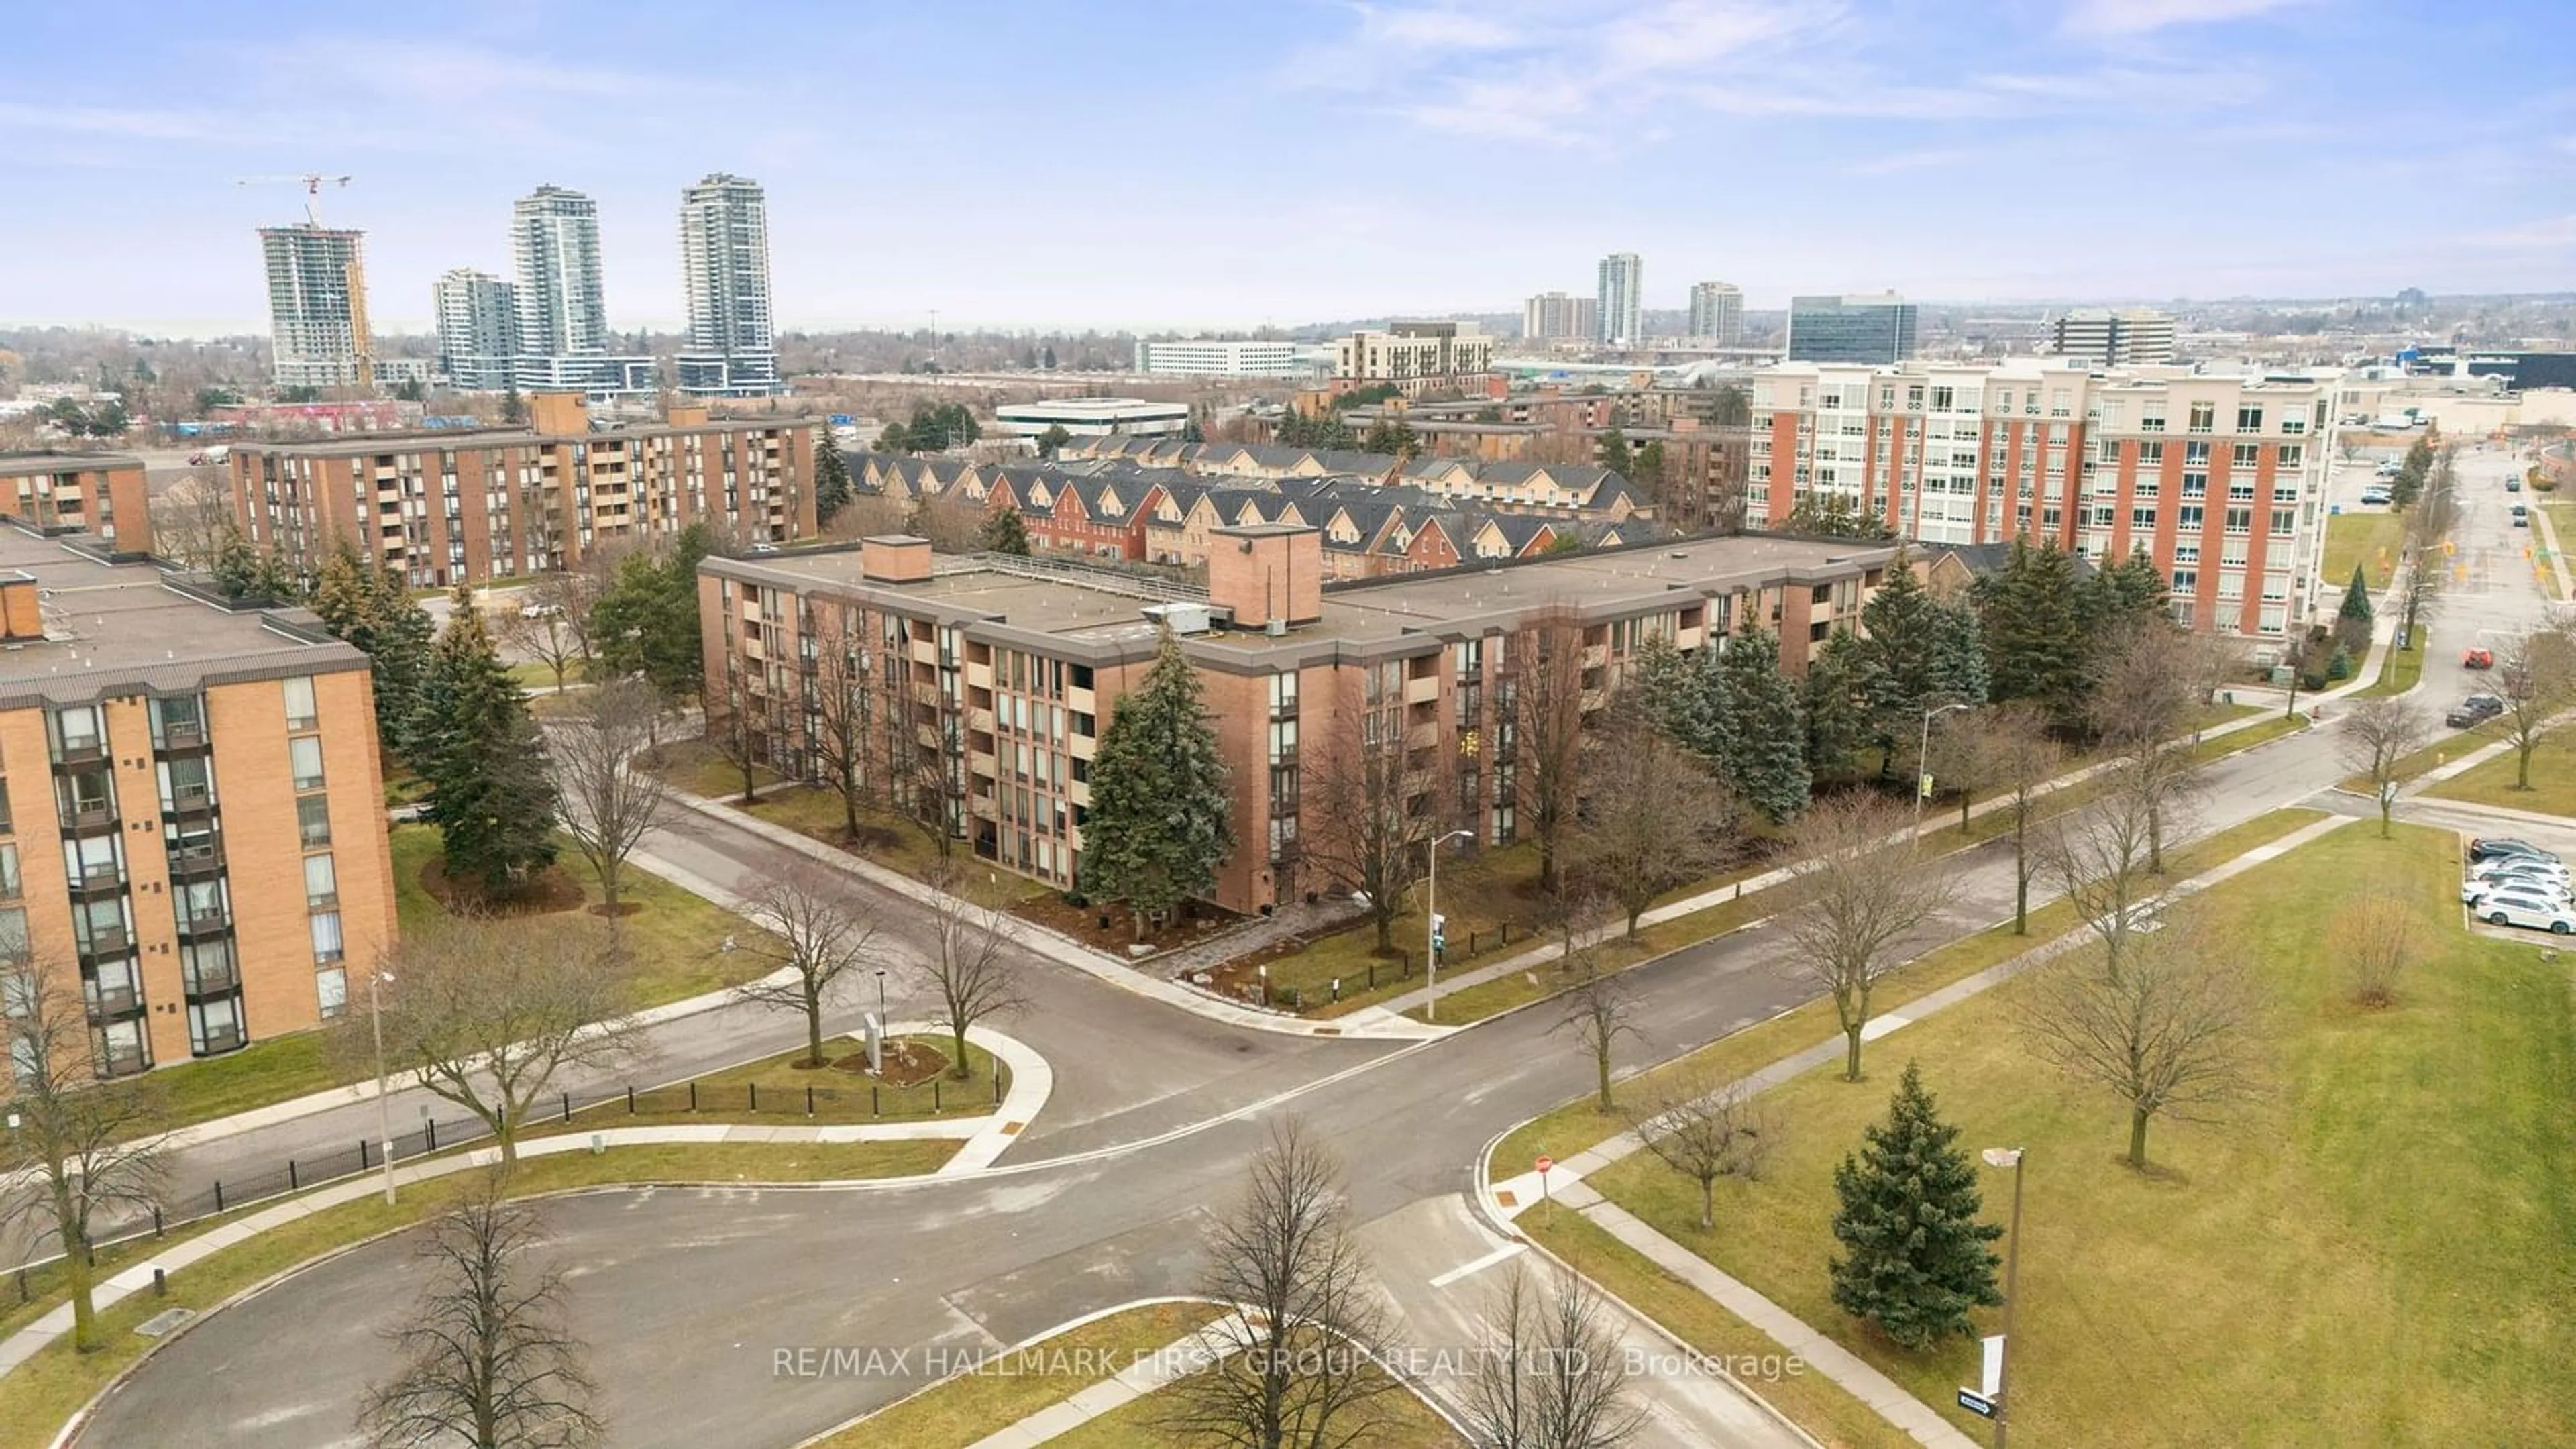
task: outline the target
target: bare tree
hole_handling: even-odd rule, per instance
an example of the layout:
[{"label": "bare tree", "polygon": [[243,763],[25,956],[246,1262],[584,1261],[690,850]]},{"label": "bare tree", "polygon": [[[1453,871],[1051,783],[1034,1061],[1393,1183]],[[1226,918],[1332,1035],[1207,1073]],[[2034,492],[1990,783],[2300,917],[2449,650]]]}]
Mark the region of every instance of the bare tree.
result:
[{"label": "bare tree", "polygon": [[2130,1110],[2129,1166],[2146,1168],[2148,1124],[2159,1114],[2189,1121],[2215,1121],[2258,1091],[2256,1069],[2263,1004],[2254,976],[2220,931],[2191,913],[2169,912],[2159,930],[2132,938],[2118,962],[2071,958],[2046,968],[2026,1000],[2026,1028],[2037,1052],[2073,1077],[2110,1089]]},{"label": "bare tree", "polygon": [[1614,1108],[1612,1072],[1614,1050],[1621,1038],[1637,1035],[1634,1024],[1635,1006],[1633,995],[1618,973],[1604,970],[1600,955],[1606,933],[1598,903],[1584,900],[1566,903],[1557,913],[1561,950],[1559,969],[1574,979],[1556,1029],[1571,1032],[1596,1066],[1596,1107],[1606,1113]]},{"label": "bare tree", "polygon": [[1008,913],[995,901],[988,885],[979,888],[972,880],[973,867],[951,861],[930,874],[932,941],[920,967],[926,986],[937,998],[954,1047],[951,1074],[960,1080],[970,1076],[966,1035],[977,1023],[1022,1009],[1028,1004],[1022,974],[1011,950],[1013,942]]},{"label": "bare tree", "polygon": [[2130,940],[2148,926],[2164,896],[2163,884],[2149,868],[2150,809],[2145,798],[2132,791],[2113,790],[2054,822],[2044,846],[2047,867],[2082,922],[2102,940],[2111,968],[2116,970]]},{"label": "bare tree", "polygon": [[729,668],[722,702],[708,698],[702,729],[702,740],[739,775],[742,783],[740,804],[748,806],[756,802],[756,772],[761,760],[760,726],[748,695]]},{"label": "bare tree", "polygon": [[1578,613],[1568,605],[1541,610],[1519,633],[1509,636],[1500,675],[1497,707],[1513,734],[1510,746],[1520,816],[1538,842],[1540,858],[1539,890],[1552,894],[1561,889],[1560,862],[1583,790],[1585,709],[1584,627]]},{"label": "bare tree", "polygon": [[1433,817],[1423,801],[1431,787],[1430,771],[1416,766],[1406,740],[1400,707],[1360,707],[1336,717],[1305,772],[1299,850],[1338,886],[1364,897],[1379,953],[1392,951],[1394,925],[1412,885],[1422,877],[1428,856],[1425,844],[1433,834]]},{"label": "bare tree", "polygon": [[2503,727],[2517,754],[2516,790],[2530,790],[2530,760],[2544,731],[2557,714],[2576,702],[2576,625],[2560,623],[2519,634],[2497,653],[2496,692],[2504,704]]},{"label": "bare tree", "polygon": [[230,499],[230,489],[219,468],[198,466],[168,488],[162,495],[149,501],[147,511],[156,553],[188,569],[209,570],[218,555],[237,530]]},{"label": "bare tree", "polygon": [[588,568],[577,570],[557,570],[538,574],[525,592],[525,606],[549,612],[561,625],[587,672],[595,659],[595,643],[591,628],[591,614],[603,586],[600,573]]},{"label": "bare tree", "polygon": [[1970,712],[1943,717],[1931,732],[1929,755],[1922,767],[1935,781],[1958,791],[1959,829],[1964,837],[1968,832],[1976,795],[1993,788],[2003,779],[2009,764],[2005,751],[2008,742],[1995,733],[1994,720],[2012,705],[1981,706]]},{"label": "bare tree", "polygon": [[1583,766],[1583,794],[1571,844],[1577,876],[1610,895],[1623,911],[1628,939],[1636,939],[1641,916],[1660,895],[1703,878],[1714,868],[1738,819],[1732,798],[1696,757],[1651,722],[1632,700],[1614,704],[1583,746],[1590,757]]},{"label": "bare tree", "polygon": [[[607,1070],[641,1056],[643,1039],[628,1010],[629,984],[616,955],[593,952],[561,925],[535,919],[467,915],[404,937],[382,960],[376,1011],[388,1070],[407,1075],[422,1089],[471,1113],[494,1133],[506,1167],[516,1166],[518,1132],[565,1072]],[[369,1017],[360,1011],[347,1017],[340,1049],[348,1060],[366,1060],[371,1040]]]},{"label": "bare tree", "polygon": [[2249,647],[2243,637],[2211,631],[2195,631],[2186,635],[2181,659],[2187,671],[2188,697],[2193,701],[2195,726],[2191,734],[2196,744],[2202,734],[2196,723],[2200,716],[2217,703],[2221,691],[2245,672]]},{"label": "bare tree", "polygon": [[2394,1004],[2398,975],[2421,954],[2425,944],[2422,916],[2404,893],[2383,884],[2371,886],[2337,904],[2327,935],[2329,956],[2344,963],[2350,975],[2352,1001],[2366,1007],[2379,1008]]},{"label": "bare tree", "polygon": [[2092,725],[2111,762],[2111,788],[2134,793],[2146,808],[2148,869],[2161,873],[2163,844],[2171,824],[2193,799],[2199,774],[2195,752],[2180,740],[2198,710],[2193,694],[2193,649],[2186,634],[2157,619],[2122,629],[2097,652],[2095,690],[2089,709]]},{"label": "bare tree", "polygon": [[1396,1386],[1372,1357],[1372,1346],[1384,1340],[1386,1323],[1365,1255],[1352,1236],[1338,1165],[1296,1118],[1278,1119],[1251,1164],[1243,1201],[1211,1230],[1211,1260],[1202,1287],[1207,1297],[1240,1307],[1200,1331],[1200,1345],[1217,1357],[1216,1366],[1173,1385],[1174,1406],[1164,1425],[1197,1440],[1251,1449],[1333,1449],[1369,1443],[1387,1427],[1375,1398]]},{"label": "bare tree", "polygon": [[1937,863],[1921,854],[1906,811],[1878,797],[1853,794],[1817,803],[1795,829],[1786,931],[1793,961],[1832,996],[1847,1044],[1846,1081],[1861,1081],[1862,1039],[1871,1014],[1871,997],[1878,980],[1901,963],[1898,946],[1943,907],[1950,884]]},{"label": "bare tree", "polygon": [[800,858],[762,879],[748,893],[744,915],[767,934],[774,944],[759,948],[764,957],[777,963],[779,970],[735,989],[740,999],[773,1008],[797,1010],[804,1016],[807,1029],[807,1066],[820,1068],[825,1063],[822,1021],[827,999],[843,979],[877,967],[885,955],[876,941],[881,922],[850,880],[825,866]]},{"label": "bare tree", "polygon": [[543,1235],[535,1209],[503,1200],[501,1175],[488,1176],[478,1193],[437,1219],[419,1249],[432,1277],[409,1317],[388,1335],[405,1360],[394,1379],[368,1388],[357,1420],[366,1443],[384,1449],[460,1441],[480,1449],[577,1449],[607,1442],[607,1427],[591,1408],[598,1391],[586,1368],[586,1349],[572,1334],[565,1316],[565,1280],[561,1271],[533,1260]]},{"label": "bare tree", "polygon": [[2423,746],[2429,733],[2426,717],[2413,702],[2398,696],[2378,696],[2359,699],[2344,712],[2341,724],[2341,752],[2349,768],[2370,777],[2379,811],[2383,840],[2391,835],[2391,818],[2398,789],[2400,762]]},{"label": "bare tree", "polygon": [[1767,1156],[1778,1144],[1777,1124],[1742,1083],[1725,1083],[1703,1068],[1685,1066],[1649,1079],[1655,1087],[1646,1100],[1632,1104],[1629,1113],[1631,1128],[1644,1147],[1662,1163],[1697,1186],[1700,1193],[1700,1228],[1714,1231],[1714,1188],[1721,1178],[1758,1179]]},{"label": "bare tree", "polygon": [[813,749],[818,772],[843,803],[845,825],[855,845],[861,836],[859,809],[875,792],[878,772],[871,767],[877,751],[878,692],[863,639],[838,631],[819,639],[813,667]]},{"label": "bare tree", "polygon": [[879,493],[854,493],[841,509],[835,512],[825,529],[825,536],[835,538],[859,538],[906,533],[911,509],[902,501]]},{"label": "bare tree", "polygon": [[600,878],[613,943],[618,940],[623,870],[628,856],[668,814],[668,783],[639,760],[657,732],[661,701],[653,686],[639,678],[625,678],[597,686],[549,731],[549,745],[560,784],[562,827]]},{"label": "bare tree", "polygon": [[1466,1419],[1478,1445],[1499,1449],[1615,1449],[1632,1441],[1646,1423],[1646,1410],[1629,1402],[1629,1378],[1623,1346],[1602,1293],[1578,1274],[1559,1269],[1543,1284],[1518,1260],[1511,1264],[1482,1314],[1480,1343],[1463,1387]]},{"label": "bare tree", "polygon": [[583,655],[583,639],[559,605],[530,598],[502,616],[497,632],[502,645],[526,654],[549,667],[555,682],[554,693],[564,693],[569,666]]},{"label": "bare tree", "polygon": [[0,1060],[14,1069],[6,1100],[9,1130],[0,1133],[0,1184],[18,1184],[0,1189],[0,1225],[25,1228],[33,1238],[50,1232],[64,1254],[64,1271],[74,1317],[73,1342],[80,1353],[98,1349],[90,1252],[94,1231],[107,1213],[149,1211],[159,1197],[167,1158],[153,1140],[161,1115],[161,1095],[147,1080],[98,1085],[86,1004],[74,968],[19,947],[0,961]]},{"label": "bare tree", "polygon": [[2040,866],[2030,838],[2044,789],[2063,767],[2064,751],[2053,736],[2047,711],[2031,701],[2017,701],[1993,708],[1985,717],[1985,730],[1993,745],[1997,781],[2005,791],[2005,809],[2012,833],[2015,879],[2015,935],[2027,934],[2029,888]]}]

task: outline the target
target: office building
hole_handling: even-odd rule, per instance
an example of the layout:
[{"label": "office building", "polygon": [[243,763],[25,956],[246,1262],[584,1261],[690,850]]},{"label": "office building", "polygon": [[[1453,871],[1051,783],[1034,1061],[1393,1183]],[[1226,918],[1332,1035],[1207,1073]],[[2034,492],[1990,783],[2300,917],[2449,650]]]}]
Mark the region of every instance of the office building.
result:
[{"label": "office building", "polygon": [[1305,379],[1317,371],[1299,344],[1283,340],[1196,340],[1140,341],[1135,344],[1135,371],[1148,374],[1190,376],[1255,377]]},{"label": "office building", "polygon": [[594,401],[650,396],[657,390],[653,358],[614,352],[616,340],[606,317],[596,202],[584,193],[547,184],[514,203],[510,246],[517,279],[514,298],[519,347],[511,382],[523,392],[576,390]]},{"label": "office building", "polygon": [[680,224],[688,339],[677,360],[679,390],[701,396],[767,396],[780,392],[773,325],[765,194],[757,182],[717,172],[683,191]]},{"label": "office building", "polygon": [[514,365],[520,351],[516,290],[508,281],[471,268],[455,268],[440,276],[432,288],[439,343],[438,369],[451,387],[464,391],[505,391],[512,385]]},{"label": "office building", "polygon": [[341,540],[402,573],[415,588],[434,588],[576,567],[601,547],[673,534],[692,522],[705,522],[724,540],[741,546],[810,537],[815,531],[814,456],[819,417],[710,418],[704,405],[674,406],[663,423],[592,430],[578,392],[532,394],[528,426],[362,437],[318,443],[239,442],[228,457],[233,515],[252,546],[275,550],[295,569],[311,572]]},{"label": "office building", "polygon": [[937,559],[919,538],[869,538],[855,550],[705,562],[699,580],[709,705],[746,716],[762,760],[792,778],[815,778],[820,725],[805,703],[818,660],[852,658],[877,695],[871,723],[894,758],[884,783],[898,795],[925,777],[963,781],[955,799],[924,802],[981,858],[1066,889],[1077,877],[1097,743],[1123,692],[1144,678],[1166,624],[1197,672],[1230,771],[1235,852],[1219,867],[1215,901],[1246,914],[1337,887],[1300,849],[1317,762],[1361,733],[1400,735],[1425,763],[1412,813],[1500,847],[1526,834],[1510,700],[1542,647],[1581,650],[1586,707],[1607,696],[1649,638],[1692,651],[1754,626],[1779,634],[1787,667],[1802,671],[1816,642],[1856,619],[1894,554],[1889,546],[1752,537],[1702,538],[1325,585],[1324,547],[1317,527],[1269,522],[1211,529],[1203,591],[1059,560]]},{"label": "office building", "polygon": [[1599,304],[1597,298],[1571,296],[1562,292],[1549,292],[1530,297],[1524,304],[1523,337],[1532,341],[1593,341],[1599,331]]},{"label": "office building", "polygon": [[43,536],[85,532],[115,554],[148,554],[153,546],[143,460],[128,454],[41,452],[0,452],[0,514],[16,521],[22,529]]},{"label": "office building", "polygon": [[1121,434],[1179,436],[1189,424],[1189,405],[1128,398],[1062,398],[1029,403],[998,405],[994,411],[996,433],[1033,439],[1058,426],[1074,438],[1099,437]]},{"label": "office building", "polygon": [[2176,323],[2170,314],[2148,309],[2075,309],[2050,320],[2048,350],[2056,355],[2105,367],[2161,366],[2173,363],[2175,355]]},{"label": "office building", "polygon": [[1636,253],[1617,253],[1604,257],[1598,266],[1596,340],[1607,346],[1633,346],[1642,341],[1642,260]]},{"label": "office building", "polygon": [[1721,282],[1701,282],[1693,285],[1690,292],[1688,331],[1691,337],[1730,347],[1738,345],[1741,336],[1742,294],[1735,286]]},{"label": "office building", "polygon": [[2324,527],[2330,384],[2301,378],[2157,375],[2018,361],[2000,366],[1912,364],[1902,367],[1790,363],[1758,372],[1750,389],[1753,432],[1748,468],[1748,516],[1755,527],[1784,525],[1800,502],[1836,500],[1908,537],[1946,545],[2048,540],[2100,563],[2144,549],[2169,576],[2178,615],[2195,626],[2276,640],[2307,612],[2309,583]]},{"label": "office building", "polygon": [[0,533],[0,938],[78,990],[88,1009],[94,1071],[118,1077],[312,1028],[345,1010],[351,966],[363,971],[395,937],[395,910],[368,659],[299,609],[229,608],[191,595],[149,564],[112,564],[2,526]]},{"label": "office building", "polygon": [[1389,384],[1408,396],[1430,391],[1481,389],[1492,362],[1494,340],[1472,323],[1397,321],[1384,331],[1366,330],[1341,338],[1336,345],[1335,380],[1347,389]]},{"label": "office building", "polygon": [[372,342],[367,315],[361,231],[325,227],[309,223],[260,229],[272,314],[273,379],[279,388],[373,388],[369,358]]},{"label": "office building", "polygon": [[1793,362],[1895,364],[1915,355],[1917,308],[1893,292],[1872,296],[1798,296],[1791,299],[1787,359]]}]

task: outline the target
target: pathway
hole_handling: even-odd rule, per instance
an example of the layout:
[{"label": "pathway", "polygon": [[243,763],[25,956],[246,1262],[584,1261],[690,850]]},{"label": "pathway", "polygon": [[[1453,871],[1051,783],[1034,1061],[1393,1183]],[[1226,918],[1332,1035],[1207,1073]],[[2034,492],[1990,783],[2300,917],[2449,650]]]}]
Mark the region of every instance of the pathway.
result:
[{"label": "pathway", "polygon": [[[1663,1269],[1684,1279],[1854,1394],[1921,1443],[1949,1449],[1969,1449],[1970,1441],[1909,1392],[1748,1286],[1605,1199],[1583,1179],[1643,1147],[1635,1132],[1623,1132],[1555,1164],[1544,1180],[1534,1171],[1484,1185],[1476,1200],[1496,1222],[1507,1223],[1545,1196],[1580,1212]],[[1912,1001],[1871,1021],[1864,1035],[1872,1041],[1979,995],[2040,963],[2075,949],[2090,938],[2079,929]],[[2262,845],[2174,885],[2172,895],[2198,893],[2352,823],[2351,817],[2332,816]],[[1838,1034],[1749,1074],[1722,1090],[1764,1091],[1839,1058],[1846,1044]]]},{"label": "pathway", "polygon": [[[666,1144],[816,1143],[825,1144],[963,1139],[958,1151],[931,1176],[957,1176],[987,1169],[1043,1107],[1053,1088],[1052,1068],[1042,1056],[1011,1037],[978,1026],[969,1030],[969,1041],[986,1049],[1011,1069],[1011,1086],[993,1114],[901,1122],[791,1126],[744,1124],[684,1124],[563,1131],[521,1141],[517,1153],[522,1159],[637,1145]],[[173,1273],[257,1236],[329,1208],[374,1196],[384,1190],[385,1174],[379,1172],[346,1179],[285,1200],[179,1241],[97,1283],[93,1305],[102,1310],[152,1287],[155,1270]],[[0,1377],[17,1368],[72,1328],[73,1310],[66,1302],[0,1342]],[[497,1145],[399,1162],[390,1173],[396,1188],[493,1164],[501,1157]],[[896,1034],[933,1034],[946,1030],[942,1023],[898,1023]],[[861,1183],[816,1183],[820,1186],[853,1186]],[[891,1178],[863,1180],[868,1183],[905,1181]]]}]

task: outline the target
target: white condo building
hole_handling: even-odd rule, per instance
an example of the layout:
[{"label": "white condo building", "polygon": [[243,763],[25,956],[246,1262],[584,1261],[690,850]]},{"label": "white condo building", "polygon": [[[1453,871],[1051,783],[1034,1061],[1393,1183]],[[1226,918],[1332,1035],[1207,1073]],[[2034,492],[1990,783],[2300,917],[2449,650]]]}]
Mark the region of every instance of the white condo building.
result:
[{"label": "white condo building", "polygon": [[1712,282],[1695,283],[1690,291],[1688,335],[1724,346],[1736,346],[1740,340],[1743,303],[1741,291],[1730,283]]},{"label": "white condo building", "polygon": [[1599,264],[1597,285],[1598,319],[1597,341],[1611,346],[1632,346],[1642,341],[1642,260],[1637,253],[1618,253],[1604,257]]},{"label": "white condo building", "polygon": [[717,172],[683,191],[680,219],[683,275],[689,338],[677,361],[680,391],[698,396],[767,396],[780,392],[773,320],[765,193],[757,182]]},{"label": "white condo building", "polygon": [[520,353],[516,290],[510,282],[473,268],[453,268],[433,284],[433,304],[439,339],[438,370],[453,388],[465,391],[502,391],[513,385],[515,360]]},{"label": "white condo building", "polygon": [[260,229],[272,315],[273,377],[279,388],[373,388],[363,266],[363,232],[304,224]]},{"label": "white condo building", "polygon": [[1318,371],[1299,344],[1286,341],[1250,340],[1175,340],[1167,341],[1139,341],[1135,346],[1135,371],[1162,375],[1306,378]]},{"label": "white condo building", "polygon": [[596,202],[587,194],[548,184],[515,202],[511,230],[518,346],[511,382],[525,391],[580,390],[594,400],[650,395],[656,389],[651,357],[616,355],[604,303],[603,273]]}]

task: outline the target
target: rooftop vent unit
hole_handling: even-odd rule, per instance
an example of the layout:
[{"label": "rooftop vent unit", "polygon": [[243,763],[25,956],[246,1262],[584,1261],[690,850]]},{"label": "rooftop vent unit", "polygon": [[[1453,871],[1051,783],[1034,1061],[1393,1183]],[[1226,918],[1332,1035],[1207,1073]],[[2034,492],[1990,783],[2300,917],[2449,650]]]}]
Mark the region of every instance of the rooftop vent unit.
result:
[{"label": "rooftop vent unit", "polygon": [[1144,616],[1168,628],[1177,636],[1189,636],[1207,633],[1211,626],[1211,609],[1206,603],[1174,602],[1146,606],[1142,611]]}]

